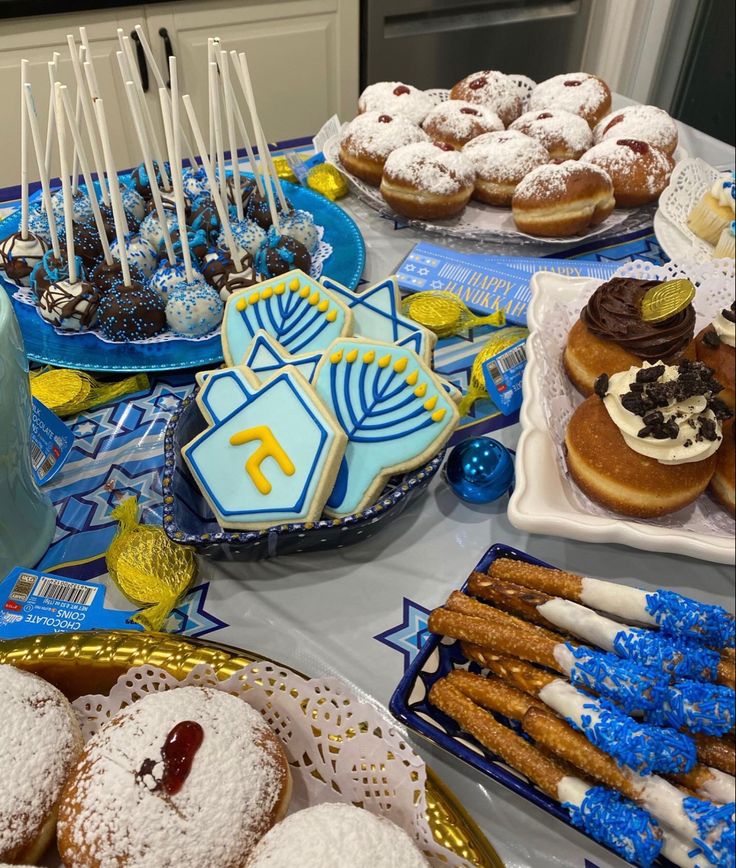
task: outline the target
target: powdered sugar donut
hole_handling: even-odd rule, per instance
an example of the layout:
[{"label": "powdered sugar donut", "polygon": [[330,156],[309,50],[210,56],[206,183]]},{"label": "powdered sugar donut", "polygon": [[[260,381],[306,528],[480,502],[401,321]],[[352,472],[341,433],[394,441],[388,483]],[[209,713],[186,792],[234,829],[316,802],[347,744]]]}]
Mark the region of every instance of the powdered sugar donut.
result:
[{"label": "powdered sugar donut", "polygon": [[73,710],[61,692],[41,678],[8,665],[0,665],[0,704],[3,733],[0,743],[0,861],[37,863],[53,836],[56,823],[56,808],[65,783],[81,752],[83,741]]},{"label": "powdered sugar donut", "polygon": [[498,71],[486,70],[473,73],[455,84],[451,90],[450,95],[451,100],[461,100],[485,106],[497,114],[506,127],[522,113],[522,102],[516,85],[505,75]]},{"label": "powdered sugar donut", "polygon": [[472,139],[484,133],[503,130],[504,125],[496,113],[482,105],[460,100],[448,100],[436,106],[426,117],[422,127],[432,140],[445,142],[459,149]]},{"label": "powdered sugar donut", "polygon": [[257,846],[247,864],[248,868],[354,868],[428,868],[428,864],[410,837],[390,820],[375,816],[366,810],[345,804],[325,803],[296,812],[270,830]]},{"label": "powdered sugar donut", "polygon": [[546,109],[542,111],[526,112],[511,125],[510,129],[519,131],[535,139],[547,149],[551,162],[562,162],[577,159],[591,147],[593,142],[593,135],[586,121],[577,114],[560,110]]},{"label": "powdered sugar donut", "polygon": [[611,93],[607,84],[597,76],[582,72],[573,72],[555,76],[538,84],[530,96],[529,109],[535,111],[546,109],[558,109],[580,115],[592,127],[611,110]]},{"label": "powdered sugar donut", "polygon": [[209,687],[182,687],[148,695],[119,712],[89,740],[64,792],[59,811],[58,844],[63,863],[80,868],[101,868],[113,865],[141,868],[176,868],[184,863],[190,868],[242,868],[256,842],[285,813],[290,795],[290,771],[281,743],[254,709],[237,697]]},{"label": "powdered sugar donut", "polygon": [[559,164],[547,164],[534,169],[517,186],[512,202],[512,212],[517,228],[529,234],[551,237],[563,237],[577,234],[601,222],[610,214],[615,205],[612,182],[606,172],[596,166],[577,161],[569,161]]},{"label": "powdered sugar donut", "polygon": [[506,130],[482,135],[470,141],[463,151],[474,167],[476,175],[473,197],[490,205],[508,206],[518,183],[534,168],[549,162],[549,154],[538,141],[515,130]]},{"label": "powdered sugar donut", "polygon": [[432,97],[415,87],[399,82],[391,82],[380,82],[367,86],[360,96],[358,106],[360,114],[375,111],[392,115],[401,115],[420,125],[435,103]]},{"label": "powdered sugar donut", "polygon": [[385,161],[391,152],[404,145],[428,140],[428,136],[420,127],[407,117],[376,111],[371,111],[359,115],[350,122],[341,138],[340,149],[340,160],[348,171],[365,181],[376,186],[380,184]]},{"label": "powdered sugar donut", "polygon": [[380,191],[386,201],[398,213],[414,219],[428,219],[451,217],[462,211],[472,194],[475,177],[473,166],[464,154],[443,143],[420,142],[397,149],[386,159]]},{"label": "powdered sugar donut", "polygon": [[642,140],[626,138],[615,139],[611,138],[603,141],[593,147],[582,156],[580,160],[596,165],[608,173],[613,183],[615,199],[618,206],[638,206],[657,200],[668,184],[673,166],[673,160],[662,151]]},{"label": "powdered sugar donut", "polygon": [[604,117],[594,128],[594,140],[596,144],[610,138],[633,138],[645,141],[670,155],[675,151],[678,141],[678,130],[675,122],[666,111],[652,105],[634,105],[619,110]]}]

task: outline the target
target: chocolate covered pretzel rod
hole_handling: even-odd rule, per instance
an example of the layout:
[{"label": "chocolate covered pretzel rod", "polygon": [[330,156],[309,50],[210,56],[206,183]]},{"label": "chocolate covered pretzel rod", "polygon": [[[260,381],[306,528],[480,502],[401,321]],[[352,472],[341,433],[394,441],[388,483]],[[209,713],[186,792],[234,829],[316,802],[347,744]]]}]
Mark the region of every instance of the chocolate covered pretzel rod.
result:
[{"label": "chocolate covered pretzel rod", "polygon": [[601,787],[592,787],[580,778],[567,774],[567,769],[549,758],[528,742],[501,724],[444,678],[433,684],[428,699],[487,748],[530,779],[548,795],[562,804],[568,810],[572,822],[596,840],[612,849],[624,858],[637,865],[649,867],[662,850],[663,838],[661,829],[649,815],[614,791]]},{"label": "chocolate covered pretzel rod", "polygon": [[675,637],[687,636],[715,647],[733,647],[736,643],[736,623],[734,616],[719,606],[703,603],[663,589],[650,592],[611,582],[578,575],[505,558],[494,560],[489,571],[491,576],[510,580],[518,584],[583,604],[626,620],[659,627],[663,632]]}]

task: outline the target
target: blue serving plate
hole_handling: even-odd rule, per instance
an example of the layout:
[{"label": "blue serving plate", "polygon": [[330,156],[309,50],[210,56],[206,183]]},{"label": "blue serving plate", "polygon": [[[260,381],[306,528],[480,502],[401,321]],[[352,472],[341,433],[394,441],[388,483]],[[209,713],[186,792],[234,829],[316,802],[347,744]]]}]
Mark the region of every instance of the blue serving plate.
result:
[{"label": "blue serving plate", "polygon": [[222,529],[201,493],[181,455],[181,448],[207,427],[193,395],[184,399],[169,421],[165,434],[162,489],[163,495],[163,526],[168,536],[175,542],[192,546],[201,554],[216,560],[254,561],[287,554],[336,549],[369,539],[399,515],[425,490],[443,462],[444,449],[422,468],[391,479],[374,505],[358,513],[339,519],[325,519],[312,523],[291,523],[254,531],[227,531]]},{"label": "blue serving plate", "polygon": [[[16,286],[0,273],[0,283],[11,297],[23,337],[27,356],[35,362],[92,371],[127,372],[200,368],[220,362],[223,358],[219,333],[201,342],[178,339],[154,344],[116,343],[105,342],[92,333],[69,336],[61,335],[37,313],[35,307],[12,299]],[[355,222],[336,204],[309,189],[284,181],[285,194],[294,206],[312,214],[317,224],[324,227],[324,240],[332,246],[333,252],[324,264],[323,275],[353,289],[357,287],[365,262],[365,250],[363,238]],[[0,239],[19,229],[20,213],[16,211],[0,223]]]},{"label": "blue serving plate", "polygon": [[[409,727],[489,777],[505,786],[584,835],[585,833],[573,826],[567,813],[560,804],[545,794],[524,776],[508,766],[501,759],[478,742],[455,722],[427,700],[432,685],[455,668],[464,668],[471,672],[483,673],[482,667],[464,657],[459,641],[429,633],[419,653],[406,671],[390,700],[389,707],[393,715]],[[509,558],[548,568],[554,567],[521,551],[503,544],[494,544],[484,555],[473,570],[485,573],[497,558]],[[528,739],[518,722],[496,714],[497,719],[519,735]],[[669,860],[661,857],[653,864],[659,868],[675,868]],[[467,593],[467,580],[460,589]]]}]

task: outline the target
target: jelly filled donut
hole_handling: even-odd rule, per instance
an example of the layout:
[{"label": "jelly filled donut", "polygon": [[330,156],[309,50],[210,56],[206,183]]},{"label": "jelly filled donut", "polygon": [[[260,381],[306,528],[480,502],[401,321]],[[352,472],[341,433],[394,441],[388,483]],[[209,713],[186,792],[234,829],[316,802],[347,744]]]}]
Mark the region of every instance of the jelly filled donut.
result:
[{"label": "jelly filled donut", "polygon": [[434,101],[431,96],[413,86],[396,81],[391,82],[380,82],[367,86],[360,96],[358,106],[360,114],[375,111],[392,115],[401,115],[408,118],[417,124],[421,124],[434,105]]},{"label": "jelly filled donut", "polygon": [[736,516],[736,495],[735,488],[736,466],[736,452],[734,420],[730,419],[723,423],[723,440],[718,450],[716,466],[714,473],[709,485],[709,490],[711,494],[732,516]]},{"label": "jelly filled donut", "polygon": [[595,144],[610,138],[631,138],[643,140],[672,156],[678,144],[678,132],[676,123],[667,112],[657,107],[648,105],[635,105],[623,108],[604,117],[596,126],[593,132]]},{"label": "jelly filled donut", "polygon": [[593,145],[593,135],[586,121],[577,114],[560,110],[546,109],[542,111],[534,111],[525,113],[512,124],[510,129],[518,131],[537,140],[549,153],[551,163],[578,159]]},{"label": "jelly filled donut", "polygon": [[324,803],[296,812],[272,828],[260,841],[247,864],[247,868],[353,868],[427,868],[428,864],[410,837],[403,830],[387,819],[373,815],[366,810],[345,804]]},{"label": "jelly filled donut", "polygon": [[466,205],[473,191],[475,174],[472,164],[464,154],[443,143],[420,142],[397,149],[386,159],[380,191],[387,203],[398,213],[414,219],[430,219],[451,217],[461,212]]},{"label": "jelly filled donut", "polygon": [[340,147],[340,159],[344,167],[355,176],[375,186],[380,184],[385,161],[391,152],[405,145],[428,140],[427,134],[410,119],[401,115],[393,115],[383,112],[371,111],[359,115],[350,122],[341,138]]},{"label": "jelly filled donut", "polygon": [[613,183],[615,200],[618,206],[638,206],[657,200],[669,182],[673,166],[672,159],[662,151],[640,139],[622,138],[618,139],[607,139],[594,146],[581,157],[582,161],[593,164],[604,170],[610,177]]},{"label": "jelly filled donut", "polygon": [[28,862],[34,864],[40,859],[54,834],[58,804],[65,782],[72,771],[82,749],[83,740],[74,712],[67,700],[55,687],[38,677],[7,665],[0,665],[0,706],[4,733],[0,741],[0,862]]},{"label": "jelly filled donut", "polygon": [[114,716],[89,740],[64,792],[59,813],[58,844],[63,863],[78,868],[100,868],[112,865],[142,868],[173,868],[185,864],[190,868],[243,868],[254,845],[286,812],[292,784],[287,760],[280,742],[258,713],[242,699],[209,687],[184,687],[146,695]]},{"label": "jelly filled donut", "polygon": [[422,127],[432,140],[444,142],[459,149],[472,139],[484,133],[504,130],[504,125],[496,113],[485,106],[460,100],[448,100],[437,105],[426,117]]},{"label": "jelly filled donut", "polygon": [[577,234],[603,221],[611,212],[615,205],[612,182],[606,172],[596,166],[575,161],[569,161],[559,164],[547,164],[534,169],[517,186],[512,202],[513,218],[518,229],[529,234],[551,237],[563,237]]},{"label": "jelly filled donut", "polygon": [[522,101],[517,88],[506,75],[498,71],[487,70],[473,73],[455,84],[451,90],[450,95],[450,100],[461,100],[475,104],[481,104],[497,114],[506,127],[522,113]]},{"label": "jelly filled donut", "polygon": [[548,109],[558,109],[580,115],[592,128],[610,111],[611,101],[611,93],[607,84],[597,76],[581,72],[574,72],[555,76],[538,84],[531,94],[529,101],[529,109],[533,111]]},{"label": "jelly filled donut", "polygon": [[463,151],[472,164],[476,172],[474,198],[491,205],[502,206],[510,205],[517,185],[532,169],[549,162],[549,154],[539,142],[515,130],[484,134],[470,141]]}]

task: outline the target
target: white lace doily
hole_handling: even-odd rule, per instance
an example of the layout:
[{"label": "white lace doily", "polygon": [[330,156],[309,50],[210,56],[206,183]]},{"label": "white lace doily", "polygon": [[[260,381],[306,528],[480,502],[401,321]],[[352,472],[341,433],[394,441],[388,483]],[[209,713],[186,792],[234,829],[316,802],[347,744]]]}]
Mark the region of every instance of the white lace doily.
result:
[{"label": "white lace doily", "polygon": [[149,665],[133,668],[120,677],[108,695],[82,696],[73,702],[84,735],[87,740],[115,713],[145,695],[187,685],[210,686],[241,697],[260,712],[282,742],[289,760],[293,779],[293,791],[290,812],[324,802],[352,803],[391,820],[412,835],[433,866],[464,866],[468,865],[434,841],[425,817],[425,766],[394,725],[373,706],[356,698],[340,680],[332,677],[307,680],[283,667],[267,662],[255,662],[240,670],[224,681],[218,679],[213,669],[205,664],[197,665],[182,681],[163,670]]},{"label": "white lace doily", "polygon": [[[318,247],[311,258],[310,276],[316,280],[321,277],[325,263],[333,253],[333,247],[324,240],[324,227],[317,226],[319,237]],[[192,337],[177,335],[169,331],[144,340],[129,342],[137,344],[152,344],[165,343],[173,340],[190,342],[194,343],[208,340],[220,333],[220,327],[202,336]],[[120,344],[109,340],[99,329],[91,329],[84,331],[78,331],[62,330],[54,327],[54,331],[59,335],[71,338],[81,335],[92,334],[99,340],[105,343]],[[24,304],[37,307],[37,301],[34,291],[28,287],[18,286],[12,297]]]},{"label": "white lace doily", "polygon": [[[563,448],[566,427],[574,411],[583,400],[566,375],[563,364],[563,353],[569,332],[593,290],[584,290],[578,299],[548,305],[531,337],[539,363],[536,391],[540,398],[551,438],[555,445],[560,473],[569,478]],[[696,315],[695,333],[712,321],[716,313],[734,301],[734,260],[712,260],[706,264],[680,263],[671,262],[661,266],[641,261],[626,263],[617,270],[614,276],[653,280],[667,280],[683,277],[690,279],[697,288],[694,304]],[[658,519],[626,519],[649,525],[681,529],[699,534],[733,535],[736,525],[731,517],[705,494],[689,507]],[[575,484],[569,486],[579,509],[598,516],[610,516],[612,512],[590,500]]]}]

